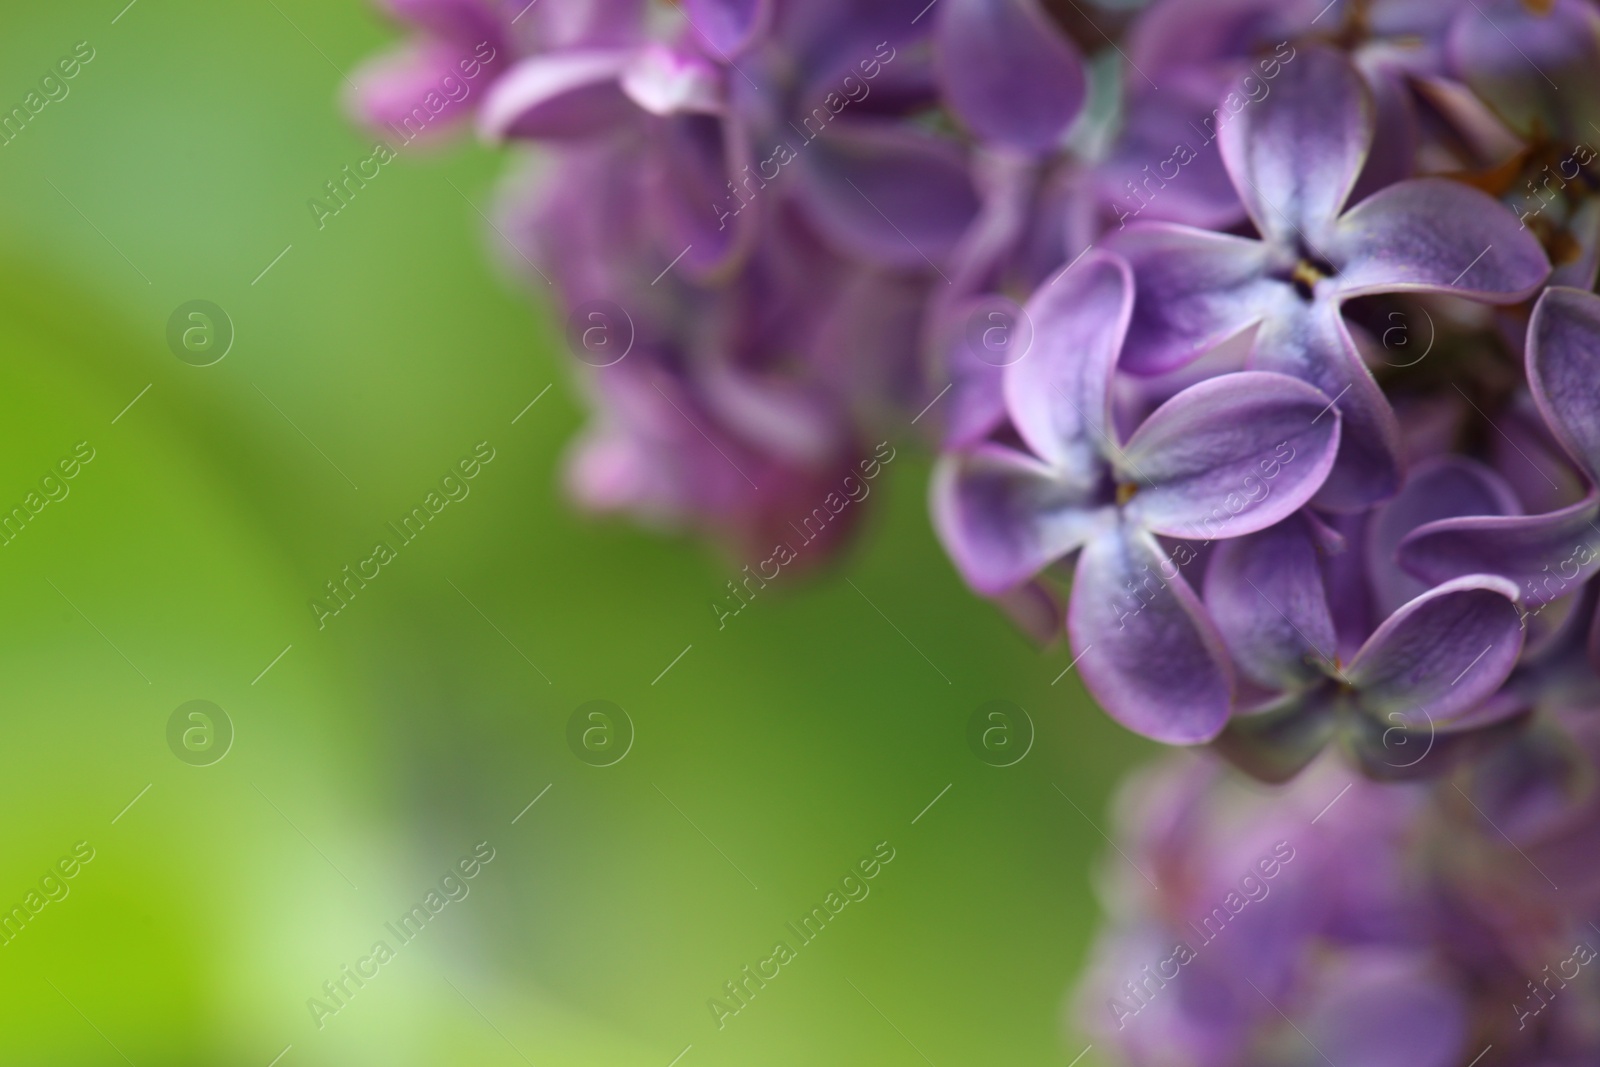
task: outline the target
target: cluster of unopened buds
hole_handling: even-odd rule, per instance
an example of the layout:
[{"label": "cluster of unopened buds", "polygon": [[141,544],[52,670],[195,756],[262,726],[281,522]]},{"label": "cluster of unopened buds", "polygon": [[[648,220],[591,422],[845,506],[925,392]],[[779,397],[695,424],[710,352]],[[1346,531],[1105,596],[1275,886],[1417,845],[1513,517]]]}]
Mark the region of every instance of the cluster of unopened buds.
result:
[{"label": "cluster of unopened buds", "polygon": [[[358,77],[357,108],[375,126],[433,133],[460,119],[491,140],[536,142],[531,164],[506,185],[498,226],[532,283],[559,307],[594,417],[568,461],[568,483],[580,504],[699,531],[761,553],[883,438],[921,439],[937,451],[931,519],[959,574],[1043,643],[1064,635],[1087,691],[1130,731],[1189,750],[1131,782],[1117,814],[1125,857],[1104,873],[1110,921],[1079,994],[1082,1023],[1101,1048],[1136,1066],[1575,1067],[1600,1063],[1600,491],[1600,44],[1600,7],[1590,0],[1064,0],[385,0],[419,39]],[[435,91],[476,58],[471,95]]]}]

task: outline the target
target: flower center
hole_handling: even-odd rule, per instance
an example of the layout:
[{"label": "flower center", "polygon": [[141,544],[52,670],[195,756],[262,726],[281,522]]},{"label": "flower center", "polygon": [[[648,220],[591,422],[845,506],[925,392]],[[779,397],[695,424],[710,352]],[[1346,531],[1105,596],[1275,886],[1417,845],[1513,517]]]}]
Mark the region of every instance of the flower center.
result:
[{"label": "flower center", "polygon": [[1118,507],[1124,506],[1138,493],[1140,486],[1135,483],[1119,483],[1116,488],[1115,499]]},{"label": "flower center", "polygon": [[1300,259],[1294,268],[1290,277],[1291,283],[1302,298],[1308,301],[1313,299],[1315,287],[1318,282],[1330,276],[1331,272],[1326,270],[1322,266],[1307,259]]}]

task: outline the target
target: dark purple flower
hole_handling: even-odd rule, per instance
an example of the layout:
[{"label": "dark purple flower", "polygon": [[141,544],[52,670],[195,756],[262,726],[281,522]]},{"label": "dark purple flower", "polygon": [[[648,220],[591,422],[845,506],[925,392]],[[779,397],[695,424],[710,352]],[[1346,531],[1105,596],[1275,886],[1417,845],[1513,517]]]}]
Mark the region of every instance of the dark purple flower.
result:
[{"label": "dark purple flower", "polygon": [[1428,590],[1396,608],[1346,661],[1341,655],[1320,561],[1321,549],[1310,521],[1297,516],[1270,529],[1219,545],[1210,560],[1205,587],[1206,605],[1238,666],[1253,682],[1275,695],[1233,717],[1217,744],[1223,753],[1249,772],[1269,781],[1285,781],[1312,760],[1329,740],[1340,738],[1363,768],[1377,778],[1434,771],[1453,737],[1517,713],[1516,704],[1490,703],[1517,663],[1524,641],[1514,585],[1487,575],[1463,577]]},{"label": "dark purple flower", "polygon": [[1394,292],[1444,292],[1491,302],[1516,302],[1531,293],[1550,271],[1543,251],[1506,210],[1479,191],[1434,178],[1392,184],[1346,212],[1343,206],[1365,159],[1372,134],[1368,93],[1343,58],[1309,47],[1283,71],[1264,100],[1242,107],[1220,134],[1221,153],[1261,239],[1246,239],[1168,224],[1139,224],[1116,236],[1112,245],[1132,263],[1138,292],[1125,366],[1134,373],[1157,374],[1179,367],[1228,338],[1256,327],[1254,366],[1297,376],[1335,398],[1347,424],[1340,458],[1318,502],[1344,511],[1369,506],[1399,489],[1401,465],[1398,432],[1389,404],[1363,364],[1342,315],[1342,304],[1351,297]]},{"label": "dark purple flower", "polygon": [[1463,516],[1518,515],[1523,506],[1504,478],[1483,464],[1461,456],[1443,454],[1414,464],[1397,496],[1374,510],[1368,529],[1364,565],[1375,610],[1386,616],[1431,587],[1401,568],[1397,560],[1398,545],[1415,530],[1431,522]]},{"label": "dark purple flower", "polygon": [[1244,211],[1212,142],[1229,117],[1225,94],[1237,82],[1249,99],[1271,91],[1280,71],[1297,59],[1299,46],[1324,41],[1342,46],[1369,88],[1374,105],[1375,142],[1354,192],[1358,198],[1413,174],[1425,136],[1413,85],[1430,83],[1447,69],[1444,43],[1460,0],[1158,0],[1130,29],[1126,51],[1130,70],[1125,71],[1128,116],[1122,136],[1099,170],[1105,195],[1115,215],[1227,229],[1245,218]]},{"label": "dark purple flower", "polygon": [[1589,491],[1581,501],[1545,514],[1451,518],[1427,524],[1413,532],[1398,548],[1400,563],[1426,581],[1437,582],[1465,573],[1494,573],[1514,581],[1524,602],[1534,609],[1573,593],[1600,569],[1600,495],[1593,489],[1600,466],[1600,296],[1564,288],[1551,288],[1539,299],[1529,326],[1526,358],[1529,387],[1547,425],[1589,481]]}]

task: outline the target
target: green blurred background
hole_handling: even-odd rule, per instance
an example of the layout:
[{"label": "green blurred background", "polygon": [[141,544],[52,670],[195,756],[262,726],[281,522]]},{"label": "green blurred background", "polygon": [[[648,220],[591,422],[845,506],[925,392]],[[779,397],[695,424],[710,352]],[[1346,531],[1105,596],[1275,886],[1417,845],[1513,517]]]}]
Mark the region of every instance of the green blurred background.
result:
[{"label": "green blurred background", "polygon": [[[1070,1064],[1084,1049],[1063,1004],[1098,917],[1090,886],[1109,790],[1144,749],[1092,709],[1060,649],[1041,655],[959,584],[924,517],[925,460],[906,447],[878,485],[864,537],[833,572],[776,586],[719,633],[708,604],[740,566],[698,544],[577,517],[560,496],[557,465],[582,413],[546,310],[496,273],[486,212],[507,157],[468,142],[424,158],[408,151],[319,232],[305,202],[371,148],[339,112],[340,75],[399,36],[360,0],[99,0],[8,7],[0,19],[0,110],[21,104],[59,60],[87,41],[95,56],[0,154],[0,509],[20,505],[81,441],[95,456],[0,552],[4,714],[0,721],[0,907],[23,906],[58,860],[86,841],[95,856],[0,949],[0,1064],[463,1064],[726,1065]],[[306,604],[482,440],[496,451],[471,488],[320,632]],[[495,858],[320,1029],[306,1001],[354,965],[480,841]],[[980,762],[966,742],[974,709],[997,698],[1028,708],[1038,736],[1026,759],[1003,769]],[[167,350],[168,316],[196,298],[225,308],[237,337],[221,363],[195,368]],[[573,710],[595,698],[620,704],[637,730],[625,759],[604,768],[580,762],[566,741]],[[235,737],[220,761],[193,767],[168,748],[168,718],[195,698],[223,708]],[[882,840],[896,857],[810,946],[786,930]],[[706,1003],[783,939],[799,956],[719,1030]]]}]

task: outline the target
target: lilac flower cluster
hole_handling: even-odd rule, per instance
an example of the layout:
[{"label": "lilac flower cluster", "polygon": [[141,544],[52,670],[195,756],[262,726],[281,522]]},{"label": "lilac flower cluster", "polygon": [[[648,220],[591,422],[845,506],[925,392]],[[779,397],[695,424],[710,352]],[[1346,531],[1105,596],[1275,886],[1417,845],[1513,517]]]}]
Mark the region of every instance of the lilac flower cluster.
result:
[{"label": "lilac flower cluster", "polygon": [[[583,505],[703,532],[760,554],[884,436],[921,436],[939,452],[931,488],[933,525],[961,576],[1043,643],[1065,635],[1084,685],[1109,715],[1146,738],[1209,751],[1141,780],[1124,820],[1139,881],[1115,880],[1115,920],[1087,989],[1109,982],[1116,1009],[1089,1023],[1132,1064],[1440,1063],[1492,1044],[1484,1065],[1593,1063],[1600,1054],[1600,978],[1582,928],[1599,915],[1600,865],[1591,846],[1600,758],[1592,711],[1600,706],[1600,295],[1600,7],[1592,0],[1155,0],[1141,4],[1027,0],[384,0],[419,31],[416,44],[362,74],[354,104],[371,123],[432,133],[470,119],[485,138],[540,146],[507,185],[499,225],[534,286],[552,289],[594,414],[567,464],[570,489]],[[1282,845],[1271,900],[1233,911],[1243,876],[1266,888],[1258,854]],[[1349,774],[1339,821],[1301,816]],[[1195,942],[1208,910],[1253,928]]]},{"label": "lilac flower cluster", "polygon": [[[569,485],[580,504],[662,525],[686,526],[730,541],[741,555],[764,553],[888,433],[905,427],[907,407],[927,388],[920,323],[940,273],[977,213],[978,199],[961,142],[929,124],[941,100],[928,32],[950,15],[904,0],[865,4],[692,1],[677,7],[634,0],[388,0],[392,11],[418,27],[420,42],[358,74],[354,105],[368,122],[399,129],[471,117],[490,140],[538,143],[540,152],[508,185],[497,226],[536,288],[552,287],[595,414],[567,463]],[[428,118],[427,94],[465,59],[492,53],[496,59],[461,103],[434,92],[439,118]],[[1069,78],[1081,84],[1077,53],[1062,45]]]},{"label": "lilac flower cluster", "polygon": [[1441,1067],[1574,1067],[1595,1062],[1600,1043],[1600,889],[1593,853],[1600,824],[1596,798],[1559,777],[1594,772],[1600,737],[1583,714],[1564,724],[1581,742],[1550,728],[1512,744],[1520,778],[1507,778],[1508,765],[1485,765],[1444,791],[1425,783],[1374,783],[1325,758],[1287,786],[1267,789],[1225,772],[1219,763],[1184,754],[1127,782],[1117,813],[1123,855],[1101,872],[1100,893],[1111,918],[1074,999],[1077,1018],[1098,1046],[1114,1048],[1129,1065]]}]

